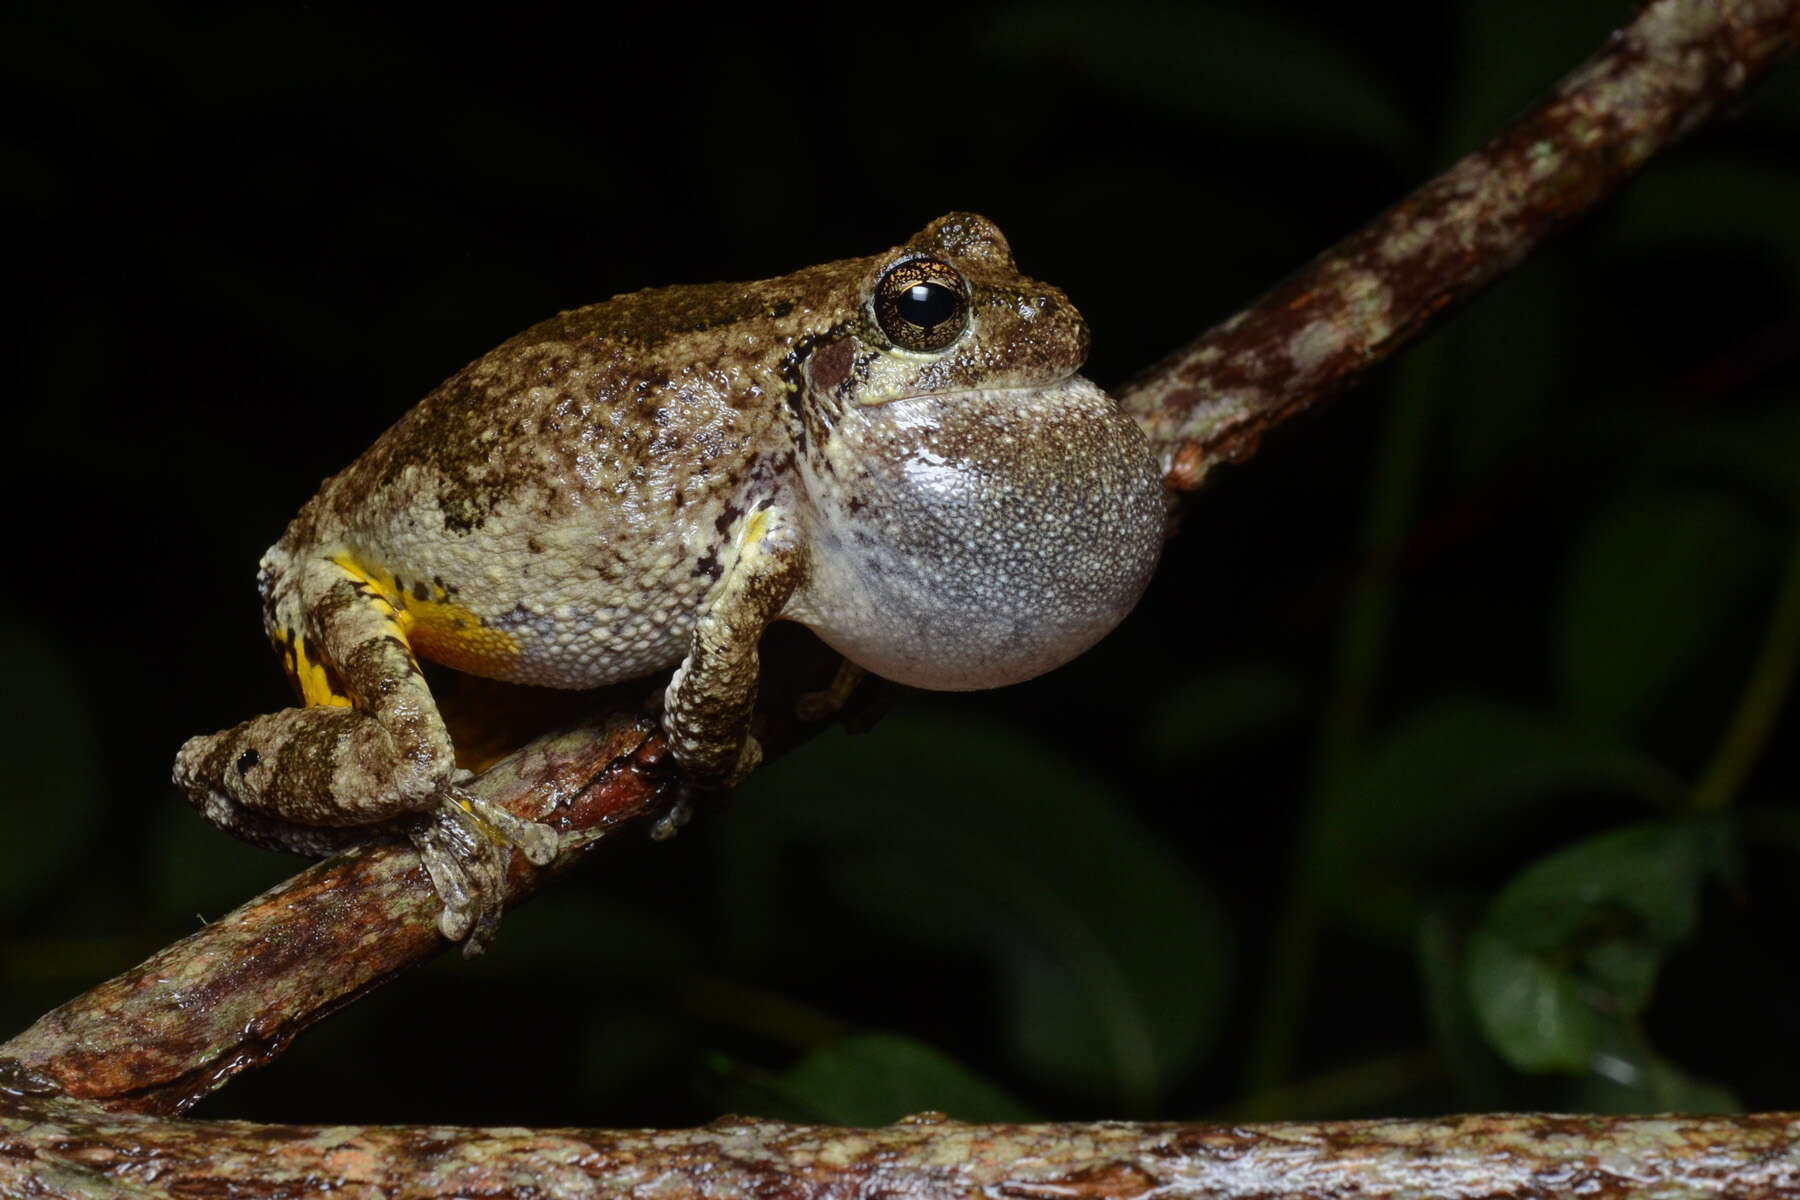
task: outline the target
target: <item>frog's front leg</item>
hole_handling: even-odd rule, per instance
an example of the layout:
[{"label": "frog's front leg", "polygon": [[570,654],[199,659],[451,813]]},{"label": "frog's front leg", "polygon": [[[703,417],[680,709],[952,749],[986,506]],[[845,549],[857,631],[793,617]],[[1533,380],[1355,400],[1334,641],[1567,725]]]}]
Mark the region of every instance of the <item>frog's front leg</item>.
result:
[{"label": "frog's front leg", "polygon": [[344,830],[397,821],[414,842],[445,905],[439,929],[455,940],[496,919],[503,890],[506,853],[517,844],[533,862],[547,862],[555,847],[553,831],[488,807],[456,786],[452,742],[408,645],[402,620],[391,599],[345,560],[321,557],[304,562],[279,561],[270,586],[270,630],[308,707],[267,714],[215,735],[191,739],[178,754],[173,778],[193,803],[216,824],[257,843],[305,853],[328,852],[350,840]]},{"label": "frog's front leg", "polygon": [[765,629],[781,612],[805,577],[804,544],[790,518],[778,508],[762,508],[746,520],[736,556],[717,592],[696,623],[688,654],[666,688],[663,721],[674,756],[692,780],[702,786],[729,786],[742,780],[759,763],[762,751],[749,730],[759,676],[758,644]]}]

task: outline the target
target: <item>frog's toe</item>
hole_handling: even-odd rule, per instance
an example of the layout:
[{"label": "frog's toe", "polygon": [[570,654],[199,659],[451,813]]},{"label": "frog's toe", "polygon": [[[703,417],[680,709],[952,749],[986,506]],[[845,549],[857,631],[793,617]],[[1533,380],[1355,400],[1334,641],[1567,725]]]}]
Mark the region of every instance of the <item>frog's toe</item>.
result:
[{"label": "frog's toe", "polygon": [[447,939],[464,942],[465,954],[478,954],[497,926],[504,907],[507,871],[515,847],[532,865],[545,866],[553,860],[561,844],[556,830],[545,824],[521,818],[454,785],[445,789],[437,809],[416,819],[407,831],[443,905],[439,918],[439,929]]},{"label": "frog's toe", "polygon": [[496,927],[504,905],[507,849],[489,836],[487,826],[449,795],[435,812],[419,818],[407,832],[442,904],[438,919],[439,931],[449,940],[463,942],[465,955],[478,954]]},{"label": "frog's toe", "polygon": [[675,798],[650,826],[649,837],[655,841],[664,841],[674,837],[691,819],[694,812],[693,787],[685,782],[678,786]]},{"label": "frog's toe", "polygon": [[559,834],[551,826],[519,817],[500,806],[492,804],[468,792],[453,787],[452,799],[462,805],[467,813],[486,826],[491,840],[497,840],[517,849],[535,866],[546,866],[553,860],[560,846]]},{"label": "frog's toe", "polygon": [[866,676],[866,671],[847,658],[843,658],[839,665],[833,679],[826,688],[803,693],[796,699],[795,710],[797,718],[808,723],[824,720],[837,714],[843,709],[858,686]]},{"label": "frog's toe", "polygon": [[762,761],[763,753],[761,745],[756,737],[746,734],[735,763],[725,781],[726,788],[734,788],[744,781]]}]

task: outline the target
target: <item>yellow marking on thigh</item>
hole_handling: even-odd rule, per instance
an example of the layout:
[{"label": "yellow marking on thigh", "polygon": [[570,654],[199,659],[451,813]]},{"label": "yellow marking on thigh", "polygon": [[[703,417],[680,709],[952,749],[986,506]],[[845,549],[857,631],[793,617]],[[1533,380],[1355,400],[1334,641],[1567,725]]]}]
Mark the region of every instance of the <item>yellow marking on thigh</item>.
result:
[{"label": "yellow marking on thigh", "polygon": [[307,707],[320,706],[353,707],[353,702],[343,691],[335,675],[324,662],[312,654],[305,638],[283,627],[275,632],[273,639],[287,673]]},{"label": "yellow marking on thigh", "polygon": [[436,583],[409,582],[384,569],[365,566],[341,554],[331,560],[362,586],[373,601],[383,605],[393,634],[415,654],[455,669],[486,676],[502,676],[521,654],[518,639],[511,633],[485,625],[476,613],[450,599],[447,592]]}]

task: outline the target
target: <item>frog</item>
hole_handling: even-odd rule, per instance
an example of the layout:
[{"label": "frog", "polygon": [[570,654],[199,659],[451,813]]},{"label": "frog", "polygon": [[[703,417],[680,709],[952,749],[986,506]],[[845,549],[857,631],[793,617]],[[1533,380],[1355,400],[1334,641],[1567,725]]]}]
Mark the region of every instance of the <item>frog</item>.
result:
[{"label": "frog", "polygon": [[892,249],[755,282],[654,287],[565,311],[518,334],[437,386],[307,502],[259,564],[263,624],[301,703],[184,743],[173,768],[177,787],[214,824],[258,844],[320,856],[392,830],[412,840],[441,902],[438,931],[473,946],[491,934],[512,853],[547,864],[559,849],[556,830],[486,804],[470,790],[420,661],[508,682],[581,690],[672,672],[661,692],[660,726],[680,776],[697,791],[732,788],[756,767],[762,751],[751,731],[763,631],[777,620],[803,624],[857,669],[915,688],[964,691],[1016,684],[1068,662],[1117,625],[1143,594],[1163,544],[1166,509],[1160,473],[1142,430],[1081,372],[1092,341],[1086,321],[1060,289],[1022,275],[998,226],[975,213],[949,213]]}]

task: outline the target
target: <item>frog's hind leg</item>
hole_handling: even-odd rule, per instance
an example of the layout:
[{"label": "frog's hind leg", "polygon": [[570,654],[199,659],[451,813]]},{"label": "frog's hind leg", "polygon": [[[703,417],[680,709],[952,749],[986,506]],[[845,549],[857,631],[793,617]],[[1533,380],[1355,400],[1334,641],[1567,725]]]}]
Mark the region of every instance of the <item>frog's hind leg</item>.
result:
[{"label": "frog's hind leg", "polygon": [[278,572],[267,596],[269,632],[305,705],[258,717],[219,734],[190,740],[178,754],[175,780],[191,793],[203,787],[254,813],[305,826],[367,825],[430,809],[453,771],[453,748],[390,600],[338,560],[322,558]]},{"label": "frog's hind leg", "polygon": [[497,919],[507,852],[515,843],[535,862],[547,862],[556,847],[553,830],[496,813],[456,786],[452,742],[407,642],[404,620],[391,598],[346,560],[321,557],[306,564],[279,562],[265,573],[269,631],[307,707],[286,709],[186,743],[176,758],[174,780],[208,819],[254,842],[310,854],[341,846],[345,828],[395,823],[414,841],[446,906],[439,927],[456,939]]}]

